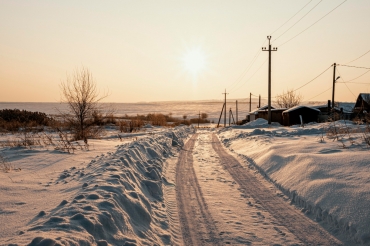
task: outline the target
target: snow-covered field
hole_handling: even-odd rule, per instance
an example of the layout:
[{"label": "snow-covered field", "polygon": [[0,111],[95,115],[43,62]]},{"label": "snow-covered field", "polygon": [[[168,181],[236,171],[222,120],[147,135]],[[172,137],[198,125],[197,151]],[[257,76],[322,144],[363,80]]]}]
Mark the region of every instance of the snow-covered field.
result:
[{"label": "snow-covered field", "polygon": [[[156,128],[133,134],[126,134],[120,142],[116,130],[111,130],[102,140],[90,140],[90,150],[76,150],[74,154],[63,153],[54,149],[39,148],[1,147],[0,152],[16,169],[9,172],[0,172],[0,245],[182,245],[181,226],[177,213],[175,179],[178,154],[184,143],[195,131],[193,127],[180,126],[172,129]],[[288,197],[312,219],[317,221],[346,245],[370,245],[370,149],[363,141],[361,133],[364,127],[345,122],[335,122],[336,126],[349,130],[340,136],[341,142],[325,135],[329,124],[312,124],[304,126],[283,127],[275,124],[269,127],[262,118],[245,125],[223,128],[219,130],[202,128],[194,150],[194,169],[210,213],[217,222],[216,226],[228,224],[221,229],[228,242],[246,242],[259,245],[263,242],[279,245],[300,243],[294,234],[282,226],[276,233],[277,226],[271,216],[261,217],[264,213],[263,204],[249,205],[244,201],[254,202],[252,198],[245,198],[226,170],[222,169],[220,160],[210,145],[212,132],[217,132],[224,145],[240,160],[246,169],[253,169],[262,174]],[[10,136],[2,135],[0,140],[5,140]],[[214,182],[218,182],[220,186],[214,186]]]},{"label": "snow-covered field", "polygon": [[229,127],[220,131],[220,137],[226,146],[244,160],[245,164],[255,168],[269,179],[296,203],[306,213],[318,222],[326,223],[334,234],[341,234],[363,244],[370,245],[370,148],[363,141],[362,136],[363,126],[354,125],[350,122],[334,122],[338,128],[348,129],[350,133],[342,135],[342,141],[334,140],[325,135],[329,126],[333,127],[334,123],[328,124],[311,124],[304,127],[295,126],[291,127],[284,127],[274,124],[269,128],[265,120],[259,119],[242,126]]}]

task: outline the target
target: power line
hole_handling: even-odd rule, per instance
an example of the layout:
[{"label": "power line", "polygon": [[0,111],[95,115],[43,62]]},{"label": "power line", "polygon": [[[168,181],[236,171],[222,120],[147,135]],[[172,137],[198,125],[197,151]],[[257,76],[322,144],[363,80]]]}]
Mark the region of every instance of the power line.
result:
[{"label": "power line", "polygon": [[257,59],[261,52],[261,50],[258,50],[258,51],[255,56],[254,56],[252,60],[242,73],[235,82],[230,85],[230,87],[228,87],[229,90],[234,86],[240,82],[240,81],[250,69],[254,63],[256,59]]},{"label": "power line", "polygon": [[344,83],[349,91],[350,91],[353,96],[356,97],[352,91],[351,91],[346,83]]},{"label": "power line", "polygon": [[305,5],[297,12],[289,19],[283,24],[274,31],[270,34],[272,35],[287,23],[292,19],[300,12],[310,3],[313,1],[311,0]]},{"label": "power line", "polygon": [[369,72],[370,72],[370,70],[367,71],[359,76],[353,79],[346,81],[344,82],[350,82],[357,79],[361,77]]},{"label": "power line", "polygon": [[266,59],[261,65],[248,79],[240,86],[230,92],[230,93],[235,91],[239,89],[245,85],[254,75],[258,72],[267,61],[269,59]]},{"label": "power line", "polygon": [[355,59],[351,61],[346,63],[347,64],[351,63],[361,58],[367,54],[370,53],[370,50],[369,50],[363,54]]},{"label": "power line", "polygon": [[348,0],[344,0],[343,2],[338,5],[322,17],[318,20],[299,33],[288,40],[280,45],[278,46],[280,47],[289,42],[307,30],[313,26],[324,18],[335,10],[339,7]]},{"label": "power line", "polygon": [[350,90],[346,82],[343,82],[344,80],[340,73],[338,68],[337,67],[337,71],[340,77],[340,78],[344,84],[345,84],[347,88],[354,97],[356,97],[352,91]]},{"label": "power line", "polygon": [[273,41],[275,41],[285,34],[287,32],[297,24],[305,17],[314,9],[324,0],[321,0],[312,8],[303,16],[290,27],[284,32],[280,35]]},{"label": "power line", "polygon": [[342,66],[355,68],[366,69],[370,69],[370,68],[364,67],[353,66],[340,64],[337,64],[338,66]]},{"label": "power line", "polygon": [[339,83],[344,83],[349,84],[347,83],[352,84],[369,84],[370,86],[370,83],[360,82],[350,82],[347,81],[343,82],[336,82]]},{"label": "power line", "polygon": [[329,88],[317,95],[307,100],[308,101],[318,96],[319,96],[332,89],[332,87],[329,87]]},{"label": "power line", "polygon": [[[244,70],[240,76],[239,76],[237,80],[232,83],[228,88],[228,90],[230,90],[241,81],[241,80],[248,72],[251,68],[259,56],[261,52],[261,50],[259,49],[251,61],[248,65]],[[262,44],[263,46],[266,41],[265,39]]]},{"label": "power line", "polygon": [[314,78],[298,88],[292,91],[294,92],[302,88],[315,80],[327,71],[332,67],[332,65],[330,66],[321,73]]}]

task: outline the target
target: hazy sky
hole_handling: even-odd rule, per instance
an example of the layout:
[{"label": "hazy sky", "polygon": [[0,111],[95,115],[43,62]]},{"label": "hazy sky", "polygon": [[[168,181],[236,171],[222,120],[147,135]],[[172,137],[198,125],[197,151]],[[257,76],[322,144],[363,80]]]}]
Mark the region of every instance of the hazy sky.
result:
[{"label": "hazy sky", "polygon": [[[108,91],[110,95],[105,101],[122,102],[221,99],[225,87],[230,93],[229,98],[247,98],[250,92],[267,96],[268,52],[260,52],[262,46],[267,46],[267,35],[272,35],[272,45],[279,48],[272,55],[272,95],[280,94],[285,90],[298,88],[311,80],[328,68],[323,75],[298,91],[305,99],[324,101],[331,98],[333,69],[329,67],[334,63],[346,64],[370,50],[370,0],[348,0],[324,18],[319,20],[345,0],[272,0],[178,1],[174,0],[158,1],[123,1],[78,1],[66,0],[60,1],[0,0],[0,102],[51,102],[60,100],[60,83],[75,70],[83,66],[90,69],[101,92]],[[363,74],[370,70],[340,66],[338,70],[341,76],[338,82],[348,81],[369,84],[341,83],[336,84],[336,101],[354,101],[359,92],[370,92],[370,73]],[[363,67],[370,67],[370,53],[347,65]]]}]

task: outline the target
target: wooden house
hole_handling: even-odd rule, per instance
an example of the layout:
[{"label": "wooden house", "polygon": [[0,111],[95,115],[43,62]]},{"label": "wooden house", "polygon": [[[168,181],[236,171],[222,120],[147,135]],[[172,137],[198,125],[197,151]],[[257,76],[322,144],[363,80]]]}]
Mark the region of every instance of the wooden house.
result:
[{"label": "wooden house", "polygon": [[369,113],[370,113],[370,93],[360,93],[356,101],[353,111],[354,114],[357,115],[361,116],[366,114]]}]

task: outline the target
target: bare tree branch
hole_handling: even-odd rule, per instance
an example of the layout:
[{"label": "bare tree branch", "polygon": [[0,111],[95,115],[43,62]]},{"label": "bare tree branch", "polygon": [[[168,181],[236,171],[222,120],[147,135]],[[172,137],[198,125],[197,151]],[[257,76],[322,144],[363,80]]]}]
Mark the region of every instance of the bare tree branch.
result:
[{"label": "bare tree branch", "polygon": [[281,108],[290,108],[296,106],[300,104],[302,100],[302,95],[298,94],[295,93],[293,89],[289,90],[287,90],[287,92],[282,91],[284,92],[281,94],[276,96],[276,99],[275,104],[276,104]]},{"label": "bare tree branch", "polygon": [[83,140],[87,143],[87,138],[91,136],[92,119],[93,113],[99,111],[98,103],[108,95],[99,96],[95,81],[93,79],[91,72],[86,68],[81,68],[80,70],[76,69],[72,75],[73,76],[67,76],[67,80],[60,85],[62,94],[62,102],[65,102],[68,106],[69,114],[63,114],[64,117],[71,126],[74,132],[74,136],[75,140]]}]

